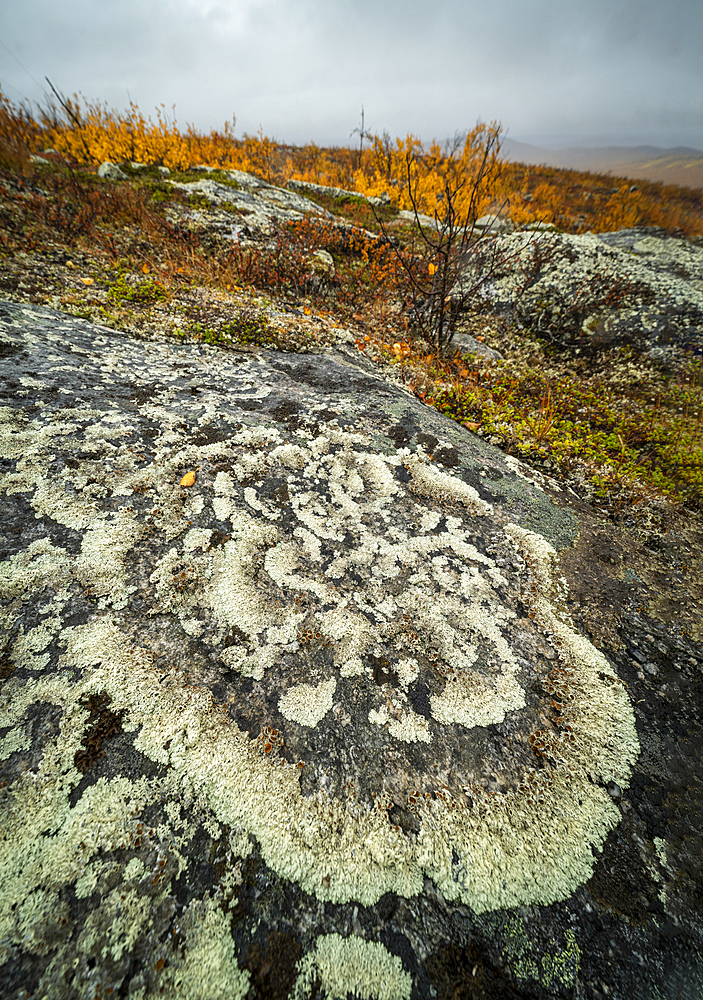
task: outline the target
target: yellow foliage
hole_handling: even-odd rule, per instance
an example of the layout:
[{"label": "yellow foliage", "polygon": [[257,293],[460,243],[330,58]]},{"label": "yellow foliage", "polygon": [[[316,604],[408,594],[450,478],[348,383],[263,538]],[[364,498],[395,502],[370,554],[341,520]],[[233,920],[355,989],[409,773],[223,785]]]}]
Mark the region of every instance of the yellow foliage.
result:
[{"label": "yellow foliage", "polygon": [[[481,215],[491,204],[490,188],[498,173],[500,124],[494,122],[489,125],[478,124],[454,150],[446,151],[435,140],[426,149],[418,137],[411,135],[393,141],[387,133],[373,137],[371,146],[361,154],[359,166],[353,176],[354,188],[368,197],[388,193],[399,209],[412,210],[415,206],[419,212],[443,219],[449,193],[459,219]],[[484,177],[475,190],[475,184],[481,173]]]},{"label": "yellow foliage", "polygon": [[199,134],[191,124],[181,131],[174,116],[171,121],[163,105],[156,109],[156,121],[144,116],[136,104],[131,101],[126,112],[118,112],[99,102],[90,103],[78,95],[63,101],[65,114],[63,118],[44,114],[42,123],[46,140],[69,161],[97,164],[106,161],[118,163],[132,162],[165,166],[172,170],[185,170],[194,165],[202,163],[223,168],[245,170],[273,181],[277,144],[260,131],[258,137],[245,135],[243,141],[234,138],[234,121],[225,123],[222,131],[213,131],[208,135]]},{"label": "yellow foliage", "polygon": [[283,146],[263,133],[234,137],[234,117],[219,131],[201,134],[190,124],[183,131],[162,104],[155,112],[155,120],[144,115],[133,101],[122,113],[77,95],[69,99],[60,98],[61,107],[33,116],[26,107],[15,107],[0,93],[0,167],[29,174],[33,168],[29,155],[51,145],[71,163],[98,164],[107,160],[117,163],[136,162],[182,170],[200,164],[249,172],[279,185],[291,178],[342,188],[368,196],[389,195],[394,209],[416,209],[442,221],[451,202],[458,224],[490,212],[503,212],[518,226],[543,220],[571,232],[614,230],[639,225],[656,225],[693,234],[703,229],[703,216],[697,191],[640,180],[636,186],[624,179],[563,169],[502,162],[499,157],[500,124],[478,124],[448,150],[435,141],[426,146],[413,134],[393,139],[387,132],[372,136],[365,149],[322,148],[312,143],[302,147]]}]

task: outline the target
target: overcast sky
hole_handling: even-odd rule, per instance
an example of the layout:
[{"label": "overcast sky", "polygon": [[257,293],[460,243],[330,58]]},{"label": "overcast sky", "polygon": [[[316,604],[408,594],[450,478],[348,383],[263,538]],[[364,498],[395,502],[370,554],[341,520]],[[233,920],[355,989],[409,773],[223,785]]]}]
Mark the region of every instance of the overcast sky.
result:
[{"label": "overcast sky", "polygon": [[499,120],[510,138],[553,148],[575,145],[645,145],[703,147],[703,0],[214,0],[2,0],[0,23],[0,85],[10,100],[42,100],[45,75],[66,95],[76,91],[123,109],[131,96],[147,114],[158,104],[175,105],[177,120],[207,131],[236,116],[236,135],[259,131],[289,143],[348,144],[364,104],[367,130],[442,139],[481,121]]}]

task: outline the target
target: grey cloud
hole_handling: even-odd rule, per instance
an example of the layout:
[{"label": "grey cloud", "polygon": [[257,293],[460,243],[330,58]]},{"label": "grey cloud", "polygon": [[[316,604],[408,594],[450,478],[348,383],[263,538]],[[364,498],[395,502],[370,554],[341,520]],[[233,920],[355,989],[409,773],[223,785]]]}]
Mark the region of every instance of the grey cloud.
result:
[{"label": "grey cloud", "polygon": [[[124,108],[128,91],[146,114],[158,103],[176,104],[177,117],[207,131],[237,114],[237,132],[263,130],[287,142],[346,143],[364,104],[370,129],[440,138],[481,120],[499,119],[514,139],[556,145],[641,143],[703,147],[703,73],[699,51],[703,28],[701,0],[562,0],[498,0],[490,5],[480,0],[445,0],[431,4],[410,0],[325,0],[120,0],[119,4],[92,0],[6,0],[0,19],[1,40],[39,82],[47,74],[67,94],[79,89],[87,96]],[[38,100],[42,92],[4,49],[0,48],[0,79],[13,100],[20,94]]]}]

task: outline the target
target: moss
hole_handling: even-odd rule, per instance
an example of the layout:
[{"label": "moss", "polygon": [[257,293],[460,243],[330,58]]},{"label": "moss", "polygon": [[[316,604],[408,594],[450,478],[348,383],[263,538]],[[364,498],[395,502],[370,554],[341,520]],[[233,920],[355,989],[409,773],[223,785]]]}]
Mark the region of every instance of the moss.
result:
[{"label": "moss", "polygon": [[448,364],[449,371],[435,377],[434,387],[426,393],[426,401],[448,416],[470,425],[513,453],[547,466],[564,478],[584,477],[596,500],[643,497],[649,491],[697,507],[703,498],[703,382],[700,359],[688,357],[674,376],[658,370],[655,364],[634,357],[630,349],[611,351],[607,376],[573,372],[567,363],[554,356],[543,364],[546,371],[511,359],[493,362],[467,355]]},{"label": "moss", "polygon": [[194,192],[187,195],[187,203],[189,207],[203,211],[208,211],[214,208],[213,200],[206,195],[200,192]]},{"label": "moss", "polygon": [[109,285],[107,290],[108,298],[111,302],[119,305],[128,302],[136,303],[142,305],[148,305],[165,301],[168,297],[168,293],[162,284],[152,279],[139,280],[134,278],[130,281],[126,274],[121,274],[116,281]]},{"label": "moss", "polygon": [[217,169],[206,172],[191,169],[187,171],[172,171],[167,180],[177,183],[194,183],[206,179],[215,181],[219,184],[237,190],[242,190],[241,185],[231,176],[230,172],[224,169]]},{"label": "moss", "polygon": [[287,336],[275,327],[264,313],[251,310],[239,310],[234,317],[230,317],[216,328],[207,326],[199,321],[187,322],[179,331],[180,336],[197,340],[210,345],[230,348],[238,344],[255,345],[271,349],[286,349],[289,345]]},{"label": "moss", "polygon": [[151,188],[151,201],[157,204],[169,203],[175,200],[177,196],[173,189],[169,189],[161,185],[153,185]]}]

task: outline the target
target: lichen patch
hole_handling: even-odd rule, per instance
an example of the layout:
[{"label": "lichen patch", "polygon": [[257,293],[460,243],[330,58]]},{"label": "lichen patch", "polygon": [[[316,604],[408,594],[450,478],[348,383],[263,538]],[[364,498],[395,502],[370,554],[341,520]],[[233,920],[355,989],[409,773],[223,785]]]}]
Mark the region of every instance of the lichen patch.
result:
[{"label": "lichen patch", "polygon": [[[157,782],[100,777],[82,788],[73,807],[68,798],[84,779],[75,762],[90,728],[88,708],[98,697],[120,721],[120,735],[164,774],[157,780],[185,810],[197,800],[210,836],[236,828],[274,872],[324,901],[374,903],[387,892],[413,896],[430,877],[447,899],[461,901],[477,911],[564,899],[591,876],[596,852],[620,816],[605,788],[610,780],[625,788],[638,748],[629,698],[607,660],[572,626],[552,545],[489,503],[459,473],[442,472],[420,446],[376,451],[370,418],[349,432],[325,416],[321,402],[291,430],[249,410],[266,399],[272,372],[259,360],[236,364],[213,354],[187,355],[208,377],[197,399],[173,376],[174,358],[159,345],[142,345],[134,366],[155,386],[139,406],[113,390],[129,421],[88,418],[76,399],[64,410],[45,405],[27,421],[3,410],[5,457],[14,465],[2,489],[32,507],[47,537],[29,534],[0,569],[4,636],[15,671],[2,687],[4,717],[19,749],[24,715],[35,700],[61,706],[60,739],[45,748],[38,777],[20,777],[9,792],[17,808],[6,868],[7,933],[16,940],[14,900],[80,879],[99,850],[124,843],[130,807],[140,811]],[[107,338],[100,346],[101,378],[117,379],[125,360]],[[228,416],[237,398],[245,402],[236,421]],[[198,474],[191,488],[178,484],[194,468]],[[34,820],[23,829],[19,817],[30,811]],[[48,864],[57,881],[40,881]]]},{"label": "lichen patch", "polygon": [[412,976],[403,970],[401,959],[391,954],[383,945],[352,936],[344,939],[336,933],[317,937],[314,948],[303,957],[298,964],[298,974],[292,995],[294,1000],[305,1000],[313,995],[315,985],[323,987],[329,1000],[347,1000],[350,984],[354,984],[354,995],[365,1000],[409,1000],[412,988]]},{"label": "lichen patch", "polygon": [[289,688],[279,701],[278,708],[284,717],[303,726],[310,727],[315,727],[332,708],[334,694],[337,682],[334,677],[316,686],[301,684]]}]

